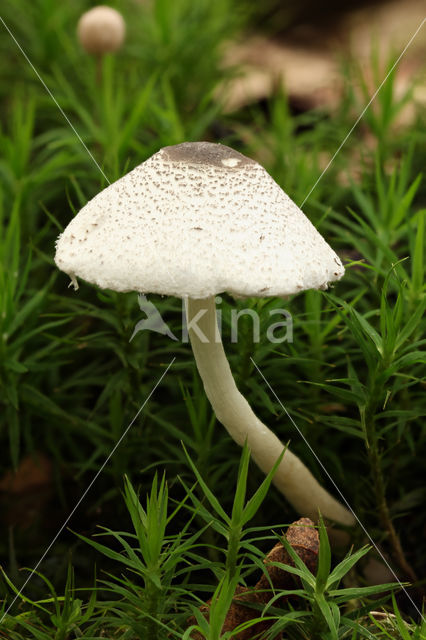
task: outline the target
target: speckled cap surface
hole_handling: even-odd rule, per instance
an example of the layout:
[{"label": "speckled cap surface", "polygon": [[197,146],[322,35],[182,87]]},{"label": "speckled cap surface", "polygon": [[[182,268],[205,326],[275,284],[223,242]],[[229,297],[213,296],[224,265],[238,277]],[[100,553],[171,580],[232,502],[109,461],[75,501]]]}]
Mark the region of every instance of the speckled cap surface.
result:
[{"label": "speckled cap surface", "polygon": [[313,288],[325,288],[344,274],[342,262],[303,213],[259,164],[227,146],[205,142],[195,142],[166,147],[101,192],[86,204],[58,238],[55,259],[57,266],[75,281],[76,277],[109,289],[203,298],[226,291],[237,296],[282,296]]}]

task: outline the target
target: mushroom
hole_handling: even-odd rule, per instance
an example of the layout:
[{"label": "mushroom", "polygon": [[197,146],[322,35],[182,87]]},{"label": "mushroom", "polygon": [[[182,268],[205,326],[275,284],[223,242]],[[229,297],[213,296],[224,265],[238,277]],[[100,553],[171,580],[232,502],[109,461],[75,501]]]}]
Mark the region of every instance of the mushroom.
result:
[{"label": "mushroom", "polygon": [[100,5],[89,10],[80,17],[77,28],[77,32],[79,40],[86,51],[91,54],[99,55],[118,50],[121,46],[124,40],[126,28],[124,20],[121,14],[116,10],[111,7]]},{"label": "mushroom", "polygon": [[[87,203],[58,238],[55,259],[57,266],[69,275],[76,287],[76,276],[103,288],[178,296],[186,301],[188,334],[206,393],[218,419],[225,427],[235,442],[242,446],[246,439],[253,458],[265,474],[270,471],[284,446],[275,434],[258,419],[236,385],[219,335],[214,296],[225,291],[239,297],[287,296],[311,288],[325,288],[344,274],[342,262],[302,212],[257,162],[226,146],[207,142],[187,142],[164,148],[104,190]],[[274,476],[274,483],[298,512],[315,520],[319,509],[324,517],[345,525],[355,524],[353,515],[323,488],[297,456],[287,449]]]},{"label": "mushroom", "polygon": [[102,56],[107,53],[117,51],[123,43],[125,37],[126,29],[125,21],[120,13],[116,10],[109,6],[99,5],[89,10],[82,14],[78,22],[77,29],[77,35],[80,42],[85,51],[96,57],[98,83],[100,82],[101,74],[101,66]]}]

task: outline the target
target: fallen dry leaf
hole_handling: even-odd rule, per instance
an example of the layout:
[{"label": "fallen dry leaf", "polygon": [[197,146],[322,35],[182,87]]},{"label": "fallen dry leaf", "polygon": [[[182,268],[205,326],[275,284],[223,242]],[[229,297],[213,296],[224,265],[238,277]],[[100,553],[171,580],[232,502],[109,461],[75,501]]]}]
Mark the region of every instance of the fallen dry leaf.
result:
[{"label": "fallen dry leaf", "polygon": [[50,498],[52,491],[52,465],[49,459],[42,453],[36,452],[24,457],[21,461],[16,471],[10,470],[6,472],[0,480],[0,498],[2,521],[7,526],[15,526],[25,529],[31,526],[34,521],[39,517]]},{"label": "fallen dry leaf", "polygon": [[[226,110],[231,112],[258,101],[271,97],[279,86],[283,87],[292,104],[302,111],[320,107],[332,110],[339,104],[344,88],[340,67],[343,60],[352,60],[358,62],[371,85],[371,96],[377,88],[377,80],[371,76],[371,61],[376,52],[379,60],[386,61],[392,52],[400,54],[424,19],[424,3],[419,0],[392,0],[346,12],[338,21],[300,24],[283,33],[279,41],[260,35],[245,36],[244,40],[229,43],[224,56],[223,66],[239,69],[240,74],[225,83],[218,92]],[[418,33],[399,62],[395,83],[395,93],[397,97],[404,94],[424,67],[426,47],[426,29],[422,28]],[[426,80],[424,74],[415,88],[413,99],[398,115],[396,125],[403,126],[411,124],[415,113],[415,105],[426,106]],[[366,102],[359,91],[361,104]]]}]

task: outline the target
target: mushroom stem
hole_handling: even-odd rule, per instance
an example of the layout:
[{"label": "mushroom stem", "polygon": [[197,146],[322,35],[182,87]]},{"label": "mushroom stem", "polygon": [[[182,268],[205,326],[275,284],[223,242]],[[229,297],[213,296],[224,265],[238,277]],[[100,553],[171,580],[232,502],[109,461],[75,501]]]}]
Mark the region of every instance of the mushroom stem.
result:
[{"label": "mushroom stem", "polygon": [[[247,401],[237,388],[222,343],[217,323],[215,301],[214,296],[204,299],[187,298],[186,309],[189,335],[198,370],[203,382],[206,394],[213,408],[217,418],[225,427],[235,442],[242,446],[246,439],[254,460],[261,470],[266,474],[271,470],[284,446],[277,436],[257,418]],[[353,514],[329,494],[318,482],[297,456],[287,449],[273,479],[274,484],[281,491],[297,512],[316,521],[319,509],[324,517],[345,525],[354,525],[355,521]]]}]

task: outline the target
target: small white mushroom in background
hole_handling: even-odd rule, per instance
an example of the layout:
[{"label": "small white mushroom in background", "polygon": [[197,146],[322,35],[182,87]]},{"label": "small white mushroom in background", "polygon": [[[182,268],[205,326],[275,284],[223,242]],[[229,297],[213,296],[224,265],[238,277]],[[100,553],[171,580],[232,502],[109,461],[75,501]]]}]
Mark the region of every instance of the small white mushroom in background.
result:
[{"label": "small white mushroom in background", "polygon": [[[185,300],[190,340],[206,393],[219,420],[239,446],[247,440],[253,459],[265,473],[269,472],[283,449],[283,445],[274,433],[257,418],[235,384],[218,331],[214,296],[225,291],[239,297],[258,296],[285,296],[313,288],[323,288],[343,275],[344,269],[338,257],[302,212],[258,163],[226,146],[206,142],[186,143],[164,148],[93,198],[70,223],[57,240],[55,263],[74,280],[78,276],[101,287],[121,291],[137,291],[179,296]],[[319,508],[324,517],[346,525],[354,525],[354,515],[326,491],[297,456],[287,449],[274,477],[274,483],[299,513],[316,520]]]},{"label": "small white mushroom in background", "polygon": [[93,8],[84,13],[80,18],[77,27],[77,32],[78,38],[85,51],[97,57],[98,71],[98,81],[100,78],[100,67],[102,56],[107,53],[116,51],[120,48],[124,41],[126,32],[126,26],[122,15],[116,10],[111,7],[101,5]]}]

